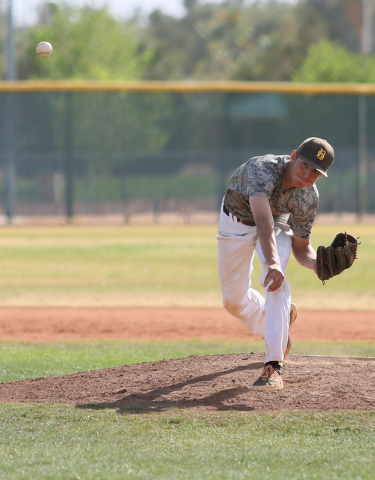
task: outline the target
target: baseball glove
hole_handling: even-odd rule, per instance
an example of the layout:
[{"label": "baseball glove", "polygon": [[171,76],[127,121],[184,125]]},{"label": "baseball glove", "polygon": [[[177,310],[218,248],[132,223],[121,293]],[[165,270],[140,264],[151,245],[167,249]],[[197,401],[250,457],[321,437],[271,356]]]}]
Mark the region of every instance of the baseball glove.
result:
[{"label": "baseball glove", "polygon": [[359,243],[357,238],[349,234],[345,232],[338,233],[334,239],[331,245],[327,247],[323,245],[319,246],[317,250],[317,271],[319,279],[324,283],[331,278],[342,273],[346,269],[350,268],[357,257],[357,251]]}]

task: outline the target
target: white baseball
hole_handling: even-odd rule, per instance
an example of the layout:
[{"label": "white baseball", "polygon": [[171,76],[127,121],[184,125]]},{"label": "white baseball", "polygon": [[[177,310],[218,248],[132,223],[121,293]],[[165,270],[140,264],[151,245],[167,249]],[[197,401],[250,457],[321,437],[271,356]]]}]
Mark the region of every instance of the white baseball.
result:
[{"label": "white baseball", "polygon": [[42,57],[46,57],[52,54],[53,49],[52,45],[48,42],[44,41],[41,41],[36,47],[36,52],[38,56]]}]

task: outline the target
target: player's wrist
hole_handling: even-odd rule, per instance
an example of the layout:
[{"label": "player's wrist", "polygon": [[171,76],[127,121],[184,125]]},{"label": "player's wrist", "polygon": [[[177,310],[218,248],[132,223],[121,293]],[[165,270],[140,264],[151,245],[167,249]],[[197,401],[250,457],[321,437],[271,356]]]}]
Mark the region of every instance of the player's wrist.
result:
[{"label": "player's wrist", "polygon": [[269,264],[269,269],[278,270],[282,272],[282,270],[281,263],[276,262]]}]

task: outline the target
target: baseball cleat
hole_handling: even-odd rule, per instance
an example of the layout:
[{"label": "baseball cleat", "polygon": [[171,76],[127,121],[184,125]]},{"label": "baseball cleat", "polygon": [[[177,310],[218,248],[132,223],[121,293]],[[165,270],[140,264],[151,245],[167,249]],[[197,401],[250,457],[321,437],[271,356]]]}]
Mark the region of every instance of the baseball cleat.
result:
[{"label": "baseball cleat", "polygon": [[[296,304],[293,304],[292,302],[291,307],[290,313],[290,317],[289,332],[291,327],[295,321],[297,317],[297,309]],[[290,351],[292,344],[290,333],[288,333],[288,340],[286,349],[284,353],[284,361]]]},{"label": "baseball cleat", "polygon": [[264,368],[262,375],[253,383],[253,388],[261,388],[265,390],[282,389],[283,387],[283,383],[282,378],[278,371],[273,368],[272,365],[269,365]]}]

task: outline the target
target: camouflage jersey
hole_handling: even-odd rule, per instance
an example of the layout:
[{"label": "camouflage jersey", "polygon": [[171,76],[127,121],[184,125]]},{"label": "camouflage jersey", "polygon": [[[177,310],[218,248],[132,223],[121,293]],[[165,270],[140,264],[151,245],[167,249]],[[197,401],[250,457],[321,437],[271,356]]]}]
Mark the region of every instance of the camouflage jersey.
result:
[{"label": "camouflage jersey", "polygon": [[264,156],[256,157],[250,159],[238,168],[230,178],[225,196],[225,205],[231,213],[241,219],[254,221],[249,202],[249,195],[264,196],[270,199],[271,210],[274,218],[282,214],[290,213],[288,223],[296,236],[305,239],[309,239],[318,204],[319,196],[318,191],[315,185],[303,189],[291,188],[284,193],[282,191],[283,174],[290,161],[290,156],[277,156],[269,154]]}]

